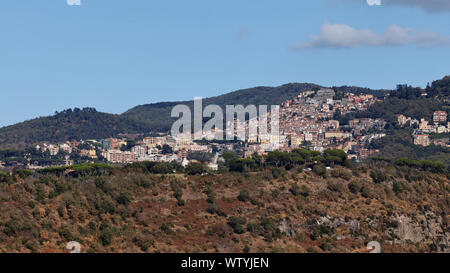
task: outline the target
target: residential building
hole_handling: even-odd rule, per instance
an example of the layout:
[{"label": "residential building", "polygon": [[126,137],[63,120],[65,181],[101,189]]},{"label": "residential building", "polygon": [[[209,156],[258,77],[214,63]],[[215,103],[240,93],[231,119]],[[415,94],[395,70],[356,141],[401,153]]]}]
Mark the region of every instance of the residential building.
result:
[{"label": "residential building", "polygon": [[435,111],[433,114],[433,121],[436,122],[446,122],[447,120],[447,112],[443,111]]},{"label": "residential building", "polygon": [[415,145],[428,146],[430,145],[429,135],[423,134],[416,134],[412,136],[414,137],[414,143]]}]

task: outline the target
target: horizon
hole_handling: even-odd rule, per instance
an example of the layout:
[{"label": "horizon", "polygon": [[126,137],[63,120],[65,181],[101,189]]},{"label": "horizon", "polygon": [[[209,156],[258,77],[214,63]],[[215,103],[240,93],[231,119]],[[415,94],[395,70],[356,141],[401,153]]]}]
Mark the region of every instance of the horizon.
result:
[{"label": "horizon", "polygon": [[[0,12],[0,30],[6,39],[0,46],[2,57],[0,93],[8,99],[0,109],[0,128],[70,108],[92,107],[102,112],[120,114],[137,105],[190,100],[196,96],[214,97],[238,90],[260,86],[278,86],[290,83],[308,82],[327,87],[348,85],[376,89],[393,89],[398,83],[421,87],[448,74],[450,70],[445,56],[449,56],[450,32],[446,26],[450,24],[448,4],[406,4],[387,1],[381,5],[363,0],[325,0],[303,3],[287,0],[280,4],[270,0],[241,2],[211,3],[203,0],[187,3],[177,0],[175,4],[137,0],[132,2],[96,0],[72,1],[61,0],[42,3],[6,0]],[[332,33],[342,33],[338,38]]]}]

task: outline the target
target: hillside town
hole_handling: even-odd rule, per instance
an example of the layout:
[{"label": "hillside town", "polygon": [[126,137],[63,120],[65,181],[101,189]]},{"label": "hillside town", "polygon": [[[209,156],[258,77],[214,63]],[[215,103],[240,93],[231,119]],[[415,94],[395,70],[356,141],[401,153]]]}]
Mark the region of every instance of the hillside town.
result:
[{"label": "hillside town", "polygon": [[[279,106],[279,134],[271,134],[261,135],[249,133],[249,121],[245,121],[246,135],[246,140],[237,139],[236,131],[234,141],[216,141],[213,137],[219,133],[225,133],[215,129],[203,132],[204,139],[200,141],[194,141],[191,134],[187,133],[175,136],[165,133],[145,137],[141,134],[122,134],[117,137],[98,140],[89,140],[69,141],[62,143],[41,143],[35,146],[33,151],[25,154],[24,158],[0,163],[0,167],[15,167],[19,166],[31,169],[37,169],[49,166],[67,166],[77,163],[104,161],[113,164],[122,164],[142,161],[175,162],[185,166],[192,162],[202,161],[212,171],[218,170],[222,152],[231,151],[244,158],[250,157],[255,154],[264,155],[268,152],[276,150],[285,151],[301,148],[322,152],[328,149],[339,149],[345,151],[351,160],[360,161],[377,154],[378,150],[368,149],[368,144],[372,141],[386,136],[385,129],[386,121],[380,119],[362,118],[349,120],[347,125],[341,125],[336,116],[367,110],[369,106],[380,100],[372,95],[368,94],[356,94],[345,92],[339,98],[333,89],[319,89],[321,90],[303,92],[294,98],[286,101]],[[415,145],[428,146],[432,144],[448,147],[449,143],[450,122],[446,123],[448,114],[444,111],[435,111],[430,123],[424,116],[420,121],[403,115],[397,115],[397,121],[400,126],[415,128],[411,140]],[[46,159],[36,160],[37,155]],[[266,117],[270,121],[270,111]]]},{"label": "hillside town", "polygon": [[[201,141],[193,141],[191,134],[180,134],[175,137],[165,133],[145,137],[138,134],[133,135],[123,134],[117,137],[98,140],[89,140],[69,141],[62,143],[41,143],[35,146],[33,151],[26,154],[22,160],[6,162],[0,162],[1,166],[8,165],[25,167],[31,169],[37,169],[48,166],[71,165],[75,163],[105,161],[114,164],[131,163],[140,161],[177,162],[186,167],[191,162],[201,161],[207,164],[208,169],[217,170],[221,159],[220,155],[225,151],[232,151],[242,157],[250,157],[255,153],[262,155],[275,150],[288,151],[298,148],[304,148],[321,152],[325,150],[334,148],[344,150],[353,161],[363,160],[379,151],[365,148],[374,139],[385,137],[384,129],[386,122],[379,119],[362,118],[350,120],[347,125],[341,125],[339,121],[334,119],[337,114],[344,115],[351,112],[363,111],[379,100],[372,95],[366,94],[356,95],[352,93],[345,93],[338,99],[333,89],[322,89],[315,91],[308,91],[300,93],[297,97],[286,101],[279,107],[280,123],[279,134],[257,135],[246,135],[246,140],[224,141],[216,141],[211,137],[218,132],[203,132],[205,139]],[[46,158],[58,158],[58,160],[35,161],[36,154]],[[425,133],[428,127],[420,125],[418,129]],[[448,128],[442,129],[440,125],[438,130],[448,132]],[[248,132],[248,121],[246,121],[246,132]]]},{"label": "hillside town", "polygon": [[402,115],[397,115],[397,121],[400,126],[408,126],[414,128],[413,137],[413,144],[426,147],[432,144],[438,146],[449,147],[450,122],[447,122],[447,112],[443,111],[434,111],[432,119],[432,125],[426,118],[422,118],[420,121],[416,119]]}]

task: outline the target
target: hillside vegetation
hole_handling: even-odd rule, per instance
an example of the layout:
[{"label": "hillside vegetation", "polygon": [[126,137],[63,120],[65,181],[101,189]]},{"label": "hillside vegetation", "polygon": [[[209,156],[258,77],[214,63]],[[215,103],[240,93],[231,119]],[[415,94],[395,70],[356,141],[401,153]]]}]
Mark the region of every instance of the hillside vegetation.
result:
[{"label": "hillside vegetation", "polygon": [[[204,99],[203,104],[204,106],[213,104],[218,105],[224,109],[226,105],[234,105],[241,104],[245,106],[252,104],[257,105],[271,105],[278,105],[287,100],[297,96],[300,92],[313,89],[318,89],[321,87],[315,84],[301,83],[293,83],[275,87],[258,87],[240,90],[229,93],[219,96]],[[184,101],[182,102],[167,102],[137,106],[129,110],[122,114],[123,116],[146,122],[153,130],[160,131],[169,131],[173,123],[176,119],[171,119],[171,110],[175,105],[182,104],[189,106],[193,114],[193,101]]]},{"label": "hillside vegetation", "polygon": [[450,148],[432,145],[427,147],[418,146],[413,144],[412,139],[413,128],[408,127],[404,128],[398,126],[396,114],[401,114],[414,119],[420,120],[424,118],[432,123],[433,112],[439,110],[450,112],[450,104],[449,100],[450,92],[450,76],[447,76],[442,79],[434,82],[425,89],[410,87],[412,86],[399,85],[397,90],[393,91],[387,99],[373,105],[366,111],[336,117],[343,124],[347,124],[349,120],[356,118],[380,118],[387,121],[387,137],[376,140],[369,144],[369,148],[380,150],[380,155],[391,159],[402,157],[407,157],[417,159],[427,159],[443,161],[450,165]]},{"label": "hillside vegetation", "polygon": [[[290,157],[292,161],[286,161],[287,154],[273,154],[268,166],[257,171],[229,172],[199,175],[177,174],[157,174],[161,168],[153,164],[139,164],[111,170],[105,166],[76,166],[72,172],[52,170],[35,174],[29,172],[17,172],[12,176],[0,172],[0,252],[66,252],[66,243],[74,240],[80,243],[82,252],[305,252],[367,252],[366,243],[375,240],[380,242],[384,252],[448,252],[450,240],[448,223],[449,197],[449,174],[424,171],[421,167],[430,163],[401,160],[396,165],[379,161],[357,167],[336,165],[330,170],[314,168],[310,172],[301,165],[278,167],[293,161],[302,164],[297,155]],[[331,160],[339,160],[338,154],[332,153],[326,156]]]},{"label": "hillside vegetation", "polygon": [[[0,148],[22,148],[42,141],[59,142],[74,139],[98,139],[116,136],[120,133],[140,133],[149,134],[157,132],[168,132],[175,119],[170,118],[171,110],[175,105],[184,104],[193,108],[193,101],[183,101],[179,102],[166,102],[136,106],[120,115],[116,115],[98,112],[92,108],[76,109],[69,109],[48,117],[42,117],[5,127],[0,128]],[[449,103],[448,99],[450,90],[450,77],[448,76],[435,82],[425,90],[404,86],[396,91],[391,91],[391,96],[383,102],[377,103],[364,112],[354,113],[347,115],[334,117],[340,120],[342,124],[346,124],[350,119],[359,117],[381,118],[393,123],[395,119],[395,115],[400,113],[414,118],[431,117],[433,111],[443,109],[448,111]],[[227,105],[235,105],[239,104],[246,105],[252,104],[259,105],[276,105],[294,97],[304,90],[318,90],[322,86],[306,83],[293,83],[275,87],[258,87],[240,90],[219,96],[203,99],[203,105],[217,104],[223,108]],[[390,90],[378,90],[349,86],[333,87],[338,92],[368,93],[383,98]],[[422,92],[427,92],[428,96],[422,96]]]},{"label": "hillside vegetation", "polygon": [[10,126],[0,128],[0,147],[6,148],[10,147],[15,148],[22,148],[42,141],[61,142],[69,140],[94,139],[100,139],[114,136],[120,133],[137,133],[146,132],[149,128],[141,122],[129,119],[122,116],[99,112],[92,108],[87,108],[81,109],[75,108],[74,110],[70,109],[57,113],[52,116],[38,118]]},{"label": "hillside vegetation", "polygon": [[[168,132],[175,120],[171,118],[171,111],[174,106],[180,104],[185,104],[193,109],[193,101],[182,101],[178,102],[164,102],[137,106],[120,115],[116,115],[99,112],[92,108],[77,109],[79,108],[65,110],[52,116],[42,117],[5,127],[0,128],[0,148],[22,148],[42,141],[59,142],[74,139],[99,139],[116,136],[120,133],[140,133],[149,134],[157,132]],[[296,96],[302,91],[321,88],[317,85],[305,83],[294,83],[275,87],[258,87],[240,90],[219,96],[204,99],[203,105],[215,104],[220,106],[241,104],[246,105],[252,104],[257,105],[277,105]],[[352,92],[378,92],[365,88],[349,87]]]}]

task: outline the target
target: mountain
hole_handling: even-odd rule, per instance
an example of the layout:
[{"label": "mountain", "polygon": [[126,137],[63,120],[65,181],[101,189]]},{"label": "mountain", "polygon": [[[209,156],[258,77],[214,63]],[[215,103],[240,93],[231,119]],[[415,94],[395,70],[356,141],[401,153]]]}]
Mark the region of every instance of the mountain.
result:
[{"label": "mountain", "polygon": [[[116,115],[99,112],[92,108],[76,109],[70,109],[57,113],[53,116],[41,117],[6,127],[0,128],[0,148],[18,148],[44,141],[53,142],[59,142],[74,139],[98,139],[116,136],[120,133],[144,133],[169,131],[174,120],[170,116],[172,107],[179,104],[185,104],[193,108],[193,101],[183,101],[179,102],[166,102],[137,106],[120,115]],[[204,99],[203,104],[216,104],[223,107],[228,104],[252,104],[259,105],[264,104],[269,105],[278,104],[297,95],[301,92],[310,89],[320,89],[319,85],[304,83],[293,83],[275,87],[258,87],[240,90],[223,95]]]},{"label": "mountain", "polygon": [[116,135],[120,133],[135,133],[147,131],[148,127],[142,123],[122,116],[99,112],[92,108],[85,108],[81,109],[75,108],[74,110],[70,109],[56,113],[52,116],[42,117],[30,120],[10,126],[4,127],[0,129],[0,147],[19,148],[42,141],[59,142],[75,139],[100,139]]},{"label": "mountain", "polygon": [[[232,105],[241,104],[245,106],[250,104],[259,105],[277,105],[298,95],[300,92],[313,89],[320,89],[322,86],[306,83],[292,83],[276,87],[258,87],[240,90],[214,97],[203,99],[203,105],[209,105],[213,104],[218,105],[223,108],[227,105]],[[167,102],[143,105],[137,106],[123,113],[122,116],[144,122],[151,128],[156,131],[170,131],[171,125],[175,120],[170,117],[172,108],[180,103],[188,106],[193,110],[193,101],[183,101],[181,102]]]},{"label": "mountain", "polygon": [[282,168],[266,168],[257,172],[211,174],[206,176],[177,173],[162,175],[150,173],[145,162],[123,167],[118,167],[108,176],[92,170],[99,165],[72,166],[74,172],[87,174],[81,176],[63,175],[35,175],[31,172],[17,172],[12,175],[0,174],[0,189],[2,209],[0,216],[0,252],[65,252],[66,242],[79,241],[83,253],[123,252],[128,253],[146,252],[151,253],[227,253],[258,252],[277,253],[336,252],[343,253],[368,252],[366,246],[369,241],[379,241],[384,253],[419,252],[449,252],[448,199],[449,177],[443,174],[429,172],[406,166],[399,167],[389,163],[377,163],[349,168],[336,167],[326,172],[326,177],[313,171],[303,171],[303,167],[286,170]]},{"label": "mountain", "polygon": [[412,136],[414,129],[410,127],[400,127],[397,123],[397,114],[402,114],[408,117],[419,120],[423,118],[431,121],[434,111],[441,110],[449,112],[450,108],[449,98],[450,94],[450,76],[443,77],[443,79],[435,81],[425,89],[415,88],[405,85],[399,85],[396,90],[391,92],[390,96],[382,102],[375,103],[366,111],[359,112],[336,117],[342,124],[347,124],[349,120],[356,118],[380,118],[387,121],[386,131],[387,137],[372,141],[367,148],[380,150],[379,155],[388,158],[393,159],[401,157],[406,157],[416,159],[425,159],[442,161],[450,165],[450,149],[446,147],[432,145],[425,147],[412,144]]},{"label": "mountain", "polygon": [[[73,139],[98,139],[116,136],[120,133],[135,133],[168,132],[175,119],[171,118],[171,110],[175,105],[182,104],[188,105],[193,110],[193,101],[181,101],[177,102],[165,102],[141,105],[132,108],[120,115],[97,112],[94,108],[70,109],[57,113],[53,116],[41,117],[6,127],[0,128],[0,148],[18,148],[44,141],[57,142]],[[291,83],[275,87],[257,87],[240,90],[214,97],[203,99],[203,105],[215,104],[221,106],[241,104],[245,106],[250,104],[259,105],[276,105],[294,97],[303,91],[310,90],[319,90],[321,86],[309,83]],[[372,90],[367,88],[342,86],[344,87],[332,87],[338,92],[369,93],[378,96],[383,96],[389,90]]]}]

